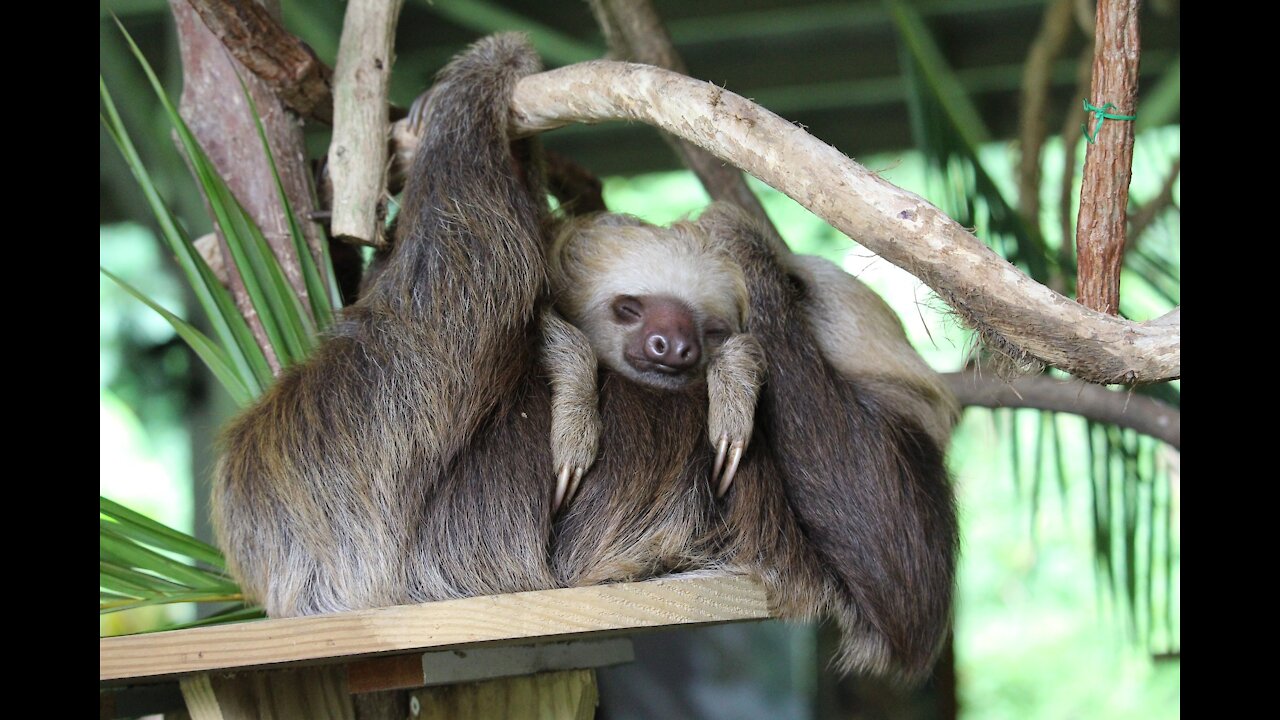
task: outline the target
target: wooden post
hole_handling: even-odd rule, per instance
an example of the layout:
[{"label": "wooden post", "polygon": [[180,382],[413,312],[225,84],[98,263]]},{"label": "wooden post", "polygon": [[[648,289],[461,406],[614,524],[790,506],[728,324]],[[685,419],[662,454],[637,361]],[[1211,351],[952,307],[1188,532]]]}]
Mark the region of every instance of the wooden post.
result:
[{"label": "wooden post", "polygon": [[502,718],[506,720],[591,720],[599,699],[594,670],[574,670],[538,674],[527,676],[422,689],[413,693],[410,698],[410,716],[419,720],[480,720],[490,718]]},{"label": "wooden post", "polygon": [[286,720],[292,718],[306,718],[310,720],[354,720],[353,703],[346,687],[345,673],[341,666],[319,666],[306,668],[243,673],[232,675],[201,673],[185,677],[179,682],[192,720]]}]

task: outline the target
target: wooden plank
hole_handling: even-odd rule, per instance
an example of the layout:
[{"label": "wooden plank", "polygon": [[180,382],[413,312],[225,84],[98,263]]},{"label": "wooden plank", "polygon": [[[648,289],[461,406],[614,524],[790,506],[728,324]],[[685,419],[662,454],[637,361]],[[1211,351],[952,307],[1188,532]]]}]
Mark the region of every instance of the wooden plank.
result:
[{"label": "wooden plank", "polygon": [[297,718],[312,720],[355,720],[354,708],[341,667],[328,666],[226,675],[197,674],[184,677],[180,684],[192,720],[289,720]]},{"label": "wooden plank", "polygon": [[592,720],[599,697],[593,670],[572,670],[473,683],[427,688],[414,692],[410,701],[412,716],[421,720],[475,720],[493,718],[508,720]]},{"label": "wooden plank", "polygon": [[100,681],[171,677],[187,673],[268,666],[274,664],[347,659],[423,649],[463,648],[481,643],[502,642],[508,644],[546,638],[558,641],[598,633],[617,633],[645,628],[711,624],[769,618],[770,613],[762,586],[748,577],[724,575],[672,576],[643,582],[517,593],[307,617],[266,620],[149,634],[100,639]]}]

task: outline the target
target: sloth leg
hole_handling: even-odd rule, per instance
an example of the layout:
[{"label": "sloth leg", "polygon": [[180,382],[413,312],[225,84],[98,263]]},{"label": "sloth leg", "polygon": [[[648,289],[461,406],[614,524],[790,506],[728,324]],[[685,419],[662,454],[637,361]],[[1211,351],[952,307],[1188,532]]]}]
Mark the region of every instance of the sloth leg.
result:
[{"label": "sloth leg", "polygon": [[542,340],[541,363],[549,378],[552,390],[551,442],[553,463],[556,470],[556,488],[552,509],[553,513],[572,500],[584,475],[596,459],[601,428],[597,382],[597,359],[585,335],[551,309],[545,309],[541,315]]},{"label": "sloth leg", "polygon": [[757,398],[765,373],[765,357],[758,341],[752,335],[743,333],[729,338],[709,366],[707,375],[709,403],[708,423],[710,440],[717,453],[712,475],[712,482],[718,497],[724,495],[731,485],[752,433]]}]

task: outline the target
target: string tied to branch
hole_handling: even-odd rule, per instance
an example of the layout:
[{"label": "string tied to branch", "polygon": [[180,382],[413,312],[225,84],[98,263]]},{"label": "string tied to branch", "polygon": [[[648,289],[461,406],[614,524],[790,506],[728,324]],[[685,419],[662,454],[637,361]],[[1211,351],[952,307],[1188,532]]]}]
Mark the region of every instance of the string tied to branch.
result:
[{"label": "string tied to branch", "polygon": [[1109,102],[1100,107],[1092,104],[1085,98],[1083,104],[1084,111],[1094,114],[1096,122],[1091,136],[1087,123],[1082,124],[1081,128],[1085,137],[1090,144],[1094,144],[1097,136],[1105,120],[1132,121],[1136,119],[1136,114],[1130,115],[1124,115],[1112,112],[1116,106]]}]

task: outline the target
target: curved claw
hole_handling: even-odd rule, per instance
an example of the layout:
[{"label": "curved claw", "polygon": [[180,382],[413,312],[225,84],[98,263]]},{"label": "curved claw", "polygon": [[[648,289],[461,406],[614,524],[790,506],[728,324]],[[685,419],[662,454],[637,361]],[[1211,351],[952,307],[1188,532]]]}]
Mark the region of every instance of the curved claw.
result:
[{"label": "curved claw", "polygon": [[729,456],[728,461],[728,465],[725,470],[724,475],[720,477],[716,493],[716,497],[723,497],[731,485],[733,481],[740,462],[745,450],[743,444],[735,443]]},{"label": "curved claw", "polygon": [[556,513],[561,507],[563,503],[566,499],[566,495],[570,487],[570,474],[571,468],[566,465],[560,469],[556,480],[555,493],[553,498],[552,513]]},{"label": "curved claw", "polygon": [[573,470],[572,480],[569,485],[565,503],[571,502],[576,495],[583,477],[585,473],[584,469],[579,467]]},{"label": "curved claw", "polygon": [[713,480],[719,477],[725,460],[729,444],[729,440],[727,436],[722,436],[718,444],[717,453],[713,469],[712,478]]}]

